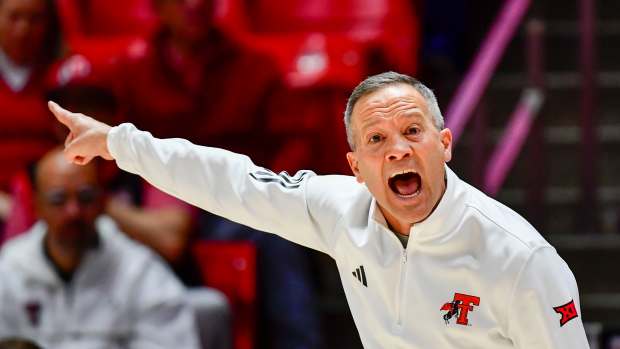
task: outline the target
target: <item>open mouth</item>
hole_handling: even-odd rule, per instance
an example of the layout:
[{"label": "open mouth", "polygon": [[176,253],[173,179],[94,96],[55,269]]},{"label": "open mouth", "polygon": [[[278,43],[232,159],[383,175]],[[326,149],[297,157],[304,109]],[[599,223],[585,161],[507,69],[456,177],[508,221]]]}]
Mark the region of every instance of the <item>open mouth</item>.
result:
[{"label": "open mouth", "polygon": [[398,172],[391,175],[388,181],[388,184],[391,190],[396,194],[401,197],[413,197],[419,194],[421,190],[421,178],[419,174],[412,170],[403,170],[405,171]]}]

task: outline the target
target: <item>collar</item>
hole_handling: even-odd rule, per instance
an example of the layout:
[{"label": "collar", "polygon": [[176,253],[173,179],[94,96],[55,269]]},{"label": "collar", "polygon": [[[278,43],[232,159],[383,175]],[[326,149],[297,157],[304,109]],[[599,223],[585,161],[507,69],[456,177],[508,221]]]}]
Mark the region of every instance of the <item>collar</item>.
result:
[{"label": "collar", "polygon": [[48,238],[46,233],[42,240],[41,247],[43,251],[43,255],[48,264],[54,271],[60,280],[61,280],[66,284],[70,283],[74,276],[80,268],[80,266],[84,264],[86,259],[90,254],[95,253],[99,246],[100,239],[99,237],[99,233],[96,229],[94,239],[91,244],[88,248],[83,254],[80,263],[74,271],[68,272],[63,271],[62,269],[56,262],[51,255],[51,253],[47,241]]},{"label": "collar", "polygon": [[32,68],[25,66],[21,66],[13,62],[4,51],[0,48],[0,72],[6,84],[11,90],[15,92],[19,92],[23,90],[26,86],[28,82],[32,72]]},{"label": "collar", "polygon": [[[459,221],[465,208],[464,196],[461,181],[455,173],[447,165],[445,166],[446,180],[446,189],[437,206],[429,216],[423,221],[413,224],[410,230],[410,240],[415,240],[419,242],[435,239],[450,232]],[[390,231],[386,220],[378,206],[375,198],[373,197],[369,213],[369,219],[380,225],[388,231]]]},{"label": "collar", "polygon": [[[44,249],[44,241],[47,229],[46,223],[38,220],[31,229],[20,236],[9,241],[2,249],[2,257],[5,261],[25,275],[30,279],[39,281],[50,285],[59,286],[67,284],[56,271],[50,260],[46,257]],[[77,279],[81,279],[85,276],[94,278],[98,278],[98,275],[85,275],[85,273],[91,272],[102,266],[106,262],[107,238],[113,235],[110,229],[116,229],[114,224],[107,216],[102,216],[97,219],[96,226],[99,236],[98,245],[96,249],[89,250],[84,256],[80,265],[76,270],[73,276],[73,280]]]}]

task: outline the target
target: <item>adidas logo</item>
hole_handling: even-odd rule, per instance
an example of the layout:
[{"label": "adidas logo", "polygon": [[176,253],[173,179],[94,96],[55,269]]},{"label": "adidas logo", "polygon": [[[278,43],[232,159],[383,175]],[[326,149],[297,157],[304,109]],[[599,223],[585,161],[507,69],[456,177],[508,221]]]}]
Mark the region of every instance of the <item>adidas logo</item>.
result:
[{"label": "adidas logo", "polygon": [[365,267],[361,266],[358,268],[353,272],[352,271],[353,276],[357,278],[363,285],[363,286],[367,287],[367,281],[365,273],[364,268]]}]

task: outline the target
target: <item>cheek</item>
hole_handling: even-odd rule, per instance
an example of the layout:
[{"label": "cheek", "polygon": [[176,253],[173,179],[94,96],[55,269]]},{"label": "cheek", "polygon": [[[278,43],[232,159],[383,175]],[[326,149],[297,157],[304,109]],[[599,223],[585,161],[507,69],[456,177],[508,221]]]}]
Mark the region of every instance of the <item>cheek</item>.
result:
[{"label": "cheek", "polygon": [[359,165],[360,175],[363,179],[369,189],[377,189],[382,187],[381,164],[377,162],[371,163],[366,162]]},{"label": "cheek", "polygon": [[29,37],[37,43],[42,43],[46,38],[46,31],[47,25],[43,23],[38,23],[34,25],[33,26],[29,34]]}]

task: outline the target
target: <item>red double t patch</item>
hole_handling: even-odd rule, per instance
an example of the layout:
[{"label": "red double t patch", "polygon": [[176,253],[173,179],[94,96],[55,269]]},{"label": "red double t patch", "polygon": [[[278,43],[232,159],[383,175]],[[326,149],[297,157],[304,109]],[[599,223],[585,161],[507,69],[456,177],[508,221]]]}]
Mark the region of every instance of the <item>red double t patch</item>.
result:
[{"label": "red double t patch", "polygon": [[468,316],[469,312],[474,310],[474,306],[479,306],[480,302],[480,298],[476,296],[466,295],[468,294],[455,293],[454,297],[452,302],[446,303],[439,309],[442,311],[446,311],[448,312],[442,316],[446,324],[447,325],[452,317],[456,317],[456,324],[468,326],[469,322]]},{"label": "red double t patch", "polygon": [[560,325],[561,327],[569,321],[579,316],[578,315],[573,299],[571,301],[563,305],[559,306],[553,308],[556,313],[561,314]]}]

